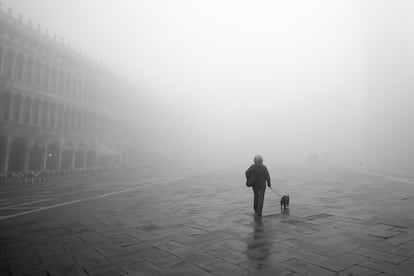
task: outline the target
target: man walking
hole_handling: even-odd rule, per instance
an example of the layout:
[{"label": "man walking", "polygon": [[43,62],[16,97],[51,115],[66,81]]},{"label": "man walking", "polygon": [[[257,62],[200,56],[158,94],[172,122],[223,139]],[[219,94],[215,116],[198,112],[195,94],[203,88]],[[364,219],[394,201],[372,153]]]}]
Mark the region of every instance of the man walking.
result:
[{"label": "man walking", "polygon": [[267,169],[263,164],[263,157],[257,154],[254,158],[254,164],[249,167],[245,174],[248,181],[252,184],[252,188],[254,193],[254,206],[255,216],[262,217],[262,212],[264,200],[264,196],[266,187],[266,181],[268,187],[271,187],[271,182],[269,173]]}]

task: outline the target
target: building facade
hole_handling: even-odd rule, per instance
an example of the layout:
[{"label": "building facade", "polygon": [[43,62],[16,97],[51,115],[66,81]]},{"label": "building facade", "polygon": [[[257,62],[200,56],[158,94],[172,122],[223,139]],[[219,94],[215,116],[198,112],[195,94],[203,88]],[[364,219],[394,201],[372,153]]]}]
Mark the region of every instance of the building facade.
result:
[{"label": "building facade", "polygon": [[0,173],[32,170],[37,171],[131,165],[136,164],[138,155],[131,137],[122,134],[119,128],[126,126],[126,114],[120,113],[123,104],[128,101],[122,90],[123,85],[119,79],[103,66],[68,47],[54,37],[32,26],[31,22],[25,24],[20,17],[16,18],[11,10],[7,12],[0,11]]}]

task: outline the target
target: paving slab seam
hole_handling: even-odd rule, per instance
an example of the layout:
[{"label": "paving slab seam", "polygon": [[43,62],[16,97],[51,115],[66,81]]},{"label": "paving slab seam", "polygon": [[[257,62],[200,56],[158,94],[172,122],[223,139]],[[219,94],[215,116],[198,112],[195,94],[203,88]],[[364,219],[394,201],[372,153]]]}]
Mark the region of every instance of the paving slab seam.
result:
[{"label": "paving slab seam", "polygon": [[[98,199],[114,195],[127,192],[148,186],[148,185],[161,184],[179,180],[186,179],[196,176],[194,175],[189,175],[191,176],[176,177],[172,179],[166,179],[154,182],[153,183],[153,179],[142,181],[134,184],[139,186],[129,188],[108,193],[102,195],[74,200],[57,204],[51,206],[41,207],[31,210],[10,215],[6,216],[0,216],[0,221],[3,220],[24,215],[43,211],[59,207],[87,201],[92,200]],[[142,184],[148,184],[146,185],[140,185]]]}]

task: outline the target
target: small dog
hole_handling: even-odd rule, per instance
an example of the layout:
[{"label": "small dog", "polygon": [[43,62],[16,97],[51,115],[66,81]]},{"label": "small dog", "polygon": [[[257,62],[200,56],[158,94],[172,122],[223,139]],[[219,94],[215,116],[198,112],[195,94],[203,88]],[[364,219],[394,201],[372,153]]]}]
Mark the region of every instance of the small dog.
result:
[{"label": "small dog", "polygon": [[282,211],[282,207],[283,205],[283,209],[286,210],[287,208],[288,206],[289,208],[289,195],[283,195],[280,200],[280,206]]}]

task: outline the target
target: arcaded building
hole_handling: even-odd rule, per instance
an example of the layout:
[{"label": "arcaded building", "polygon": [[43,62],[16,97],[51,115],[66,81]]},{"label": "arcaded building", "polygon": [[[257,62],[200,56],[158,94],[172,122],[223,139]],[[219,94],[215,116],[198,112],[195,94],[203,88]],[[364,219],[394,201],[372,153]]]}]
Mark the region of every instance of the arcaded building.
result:
[{"label": "arcaded building", "polygon": [[67,46],[61,41],[43,31],[38,27],[34,28],[31,22],[26,23],[10,11],[6,12],[0,11],[0,173],[33,170],[35,171],[129,165],[134,165],[138,157],[132,142],[133,138],[119,130],[127,126],[127,115],[122,107],[128,101],[127,92],[123,90],[124,84],[105,67]]}]

